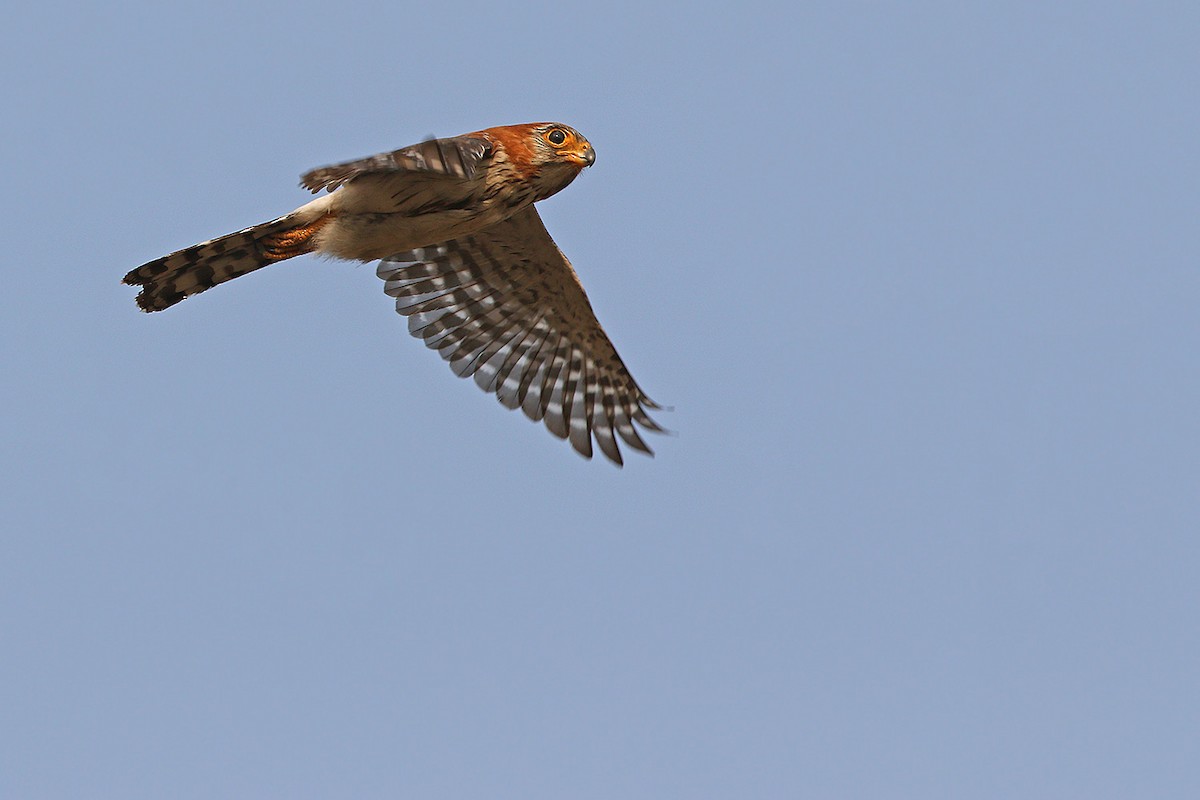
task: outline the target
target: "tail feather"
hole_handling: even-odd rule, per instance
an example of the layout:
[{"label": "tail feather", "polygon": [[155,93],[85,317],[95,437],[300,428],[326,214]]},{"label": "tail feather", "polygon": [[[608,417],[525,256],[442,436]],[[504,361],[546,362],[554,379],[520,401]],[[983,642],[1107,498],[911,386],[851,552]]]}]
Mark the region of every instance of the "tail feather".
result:
[{"label": "tail feather", "polygon": [[313,251],[313,236],[330,218],[326,216],[306,224],[300,223],[291,215],[277,219],[186,248],[146,263],[131,271],[123,279],[123,283],[142,287],[135,301],[143,311],[150,312],[162,310],[214,286],[276,262]]}]

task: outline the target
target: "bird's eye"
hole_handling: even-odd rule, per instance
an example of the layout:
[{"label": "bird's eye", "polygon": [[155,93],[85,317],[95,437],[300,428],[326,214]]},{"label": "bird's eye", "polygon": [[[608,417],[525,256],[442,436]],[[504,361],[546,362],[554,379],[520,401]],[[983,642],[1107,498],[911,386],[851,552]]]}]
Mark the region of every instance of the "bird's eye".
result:
[{"label": "bird's eye", "polygon": [[562,145],[566,140],[567,136],[566,132],[558,128],[553,128],[546,136],[547,140],[554,145]]}]

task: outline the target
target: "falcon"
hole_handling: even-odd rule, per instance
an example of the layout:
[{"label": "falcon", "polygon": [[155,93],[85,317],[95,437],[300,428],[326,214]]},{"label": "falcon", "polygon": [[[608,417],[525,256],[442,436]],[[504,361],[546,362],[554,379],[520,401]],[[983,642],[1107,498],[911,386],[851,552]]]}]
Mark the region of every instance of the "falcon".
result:
[{"label": "falcon", "polygon": [[277,262],[308,253],[361,262],[380,260],[377,272],[413,335],[440,354],[459,377],[473,376],[477,385],[511,410],[518,408],[589,459],[595,445],[618,467],[624,463],[618,439],[634,450],[653,455],[637,429],[664,432],[647,412],[659,408],[634,381],[596,317],[574,269],[547,232],[533,204],[559,192],[595,161],[595,149],[578,131],[560,123],[533,123],[491,128],[459,136],[428,141],[371,157],[315,169],[301,176],[301,186],[320,196],[286,215],[155,259],[127,273],[122,282],[142,288],[135,301],[144,312],[158,312],[222,283]]}]

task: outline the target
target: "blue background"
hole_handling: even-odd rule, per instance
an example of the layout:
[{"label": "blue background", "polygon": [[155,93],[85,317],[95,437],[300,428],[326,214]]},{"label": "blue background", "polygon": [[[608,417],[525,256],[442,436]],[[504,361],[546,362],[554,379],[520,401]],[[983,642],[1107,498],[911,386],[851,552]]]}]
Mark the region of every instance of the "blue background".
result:
[{"label": "blue background", "polygon": [[[3,798],[727,798],[1200,797],[1200,628],[1198,622],[1200,250],[1200,13],[1194,3],[747,2],[725,11],[651,4],[205,3],[38,4],[10,12],[1,56],[4,164],[0,506],[0,793]],[[633,455],[624,470],[582,459],[518,413],[507,412],[409,337],[370,267],[305,258],[265,270],[148,317],[118,279],[144,260],[284,213],[307,199],[296,178],[311,167],[488,126],[546,119],[573,124],[596,145],[598,164],[540,210],[633,373],[654,399],[675,405],[653,461]]]}]

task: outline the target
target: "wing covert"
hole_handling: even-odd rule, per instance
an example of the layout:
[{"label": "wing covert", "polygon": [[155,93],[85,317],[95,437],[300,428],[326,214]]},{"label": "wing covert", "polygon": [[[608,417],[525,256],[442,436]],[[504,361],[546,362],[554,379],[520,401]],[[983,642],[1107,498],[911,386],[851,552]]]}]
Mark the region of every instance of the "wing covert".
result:
[{"label": "wing covert", "polygon": [[490,141],[481,137],[468,135],[441,139],[432,139],[393,151],[311,170],[301,177],[301,185],[315,194],[323,189],[331,192],[349,181],[362,175],[410,172],[444,176],[464,180],[472,180],[479,175],[483,163],[492,156],[493,147]]}]

